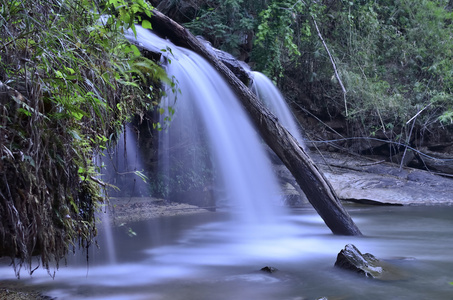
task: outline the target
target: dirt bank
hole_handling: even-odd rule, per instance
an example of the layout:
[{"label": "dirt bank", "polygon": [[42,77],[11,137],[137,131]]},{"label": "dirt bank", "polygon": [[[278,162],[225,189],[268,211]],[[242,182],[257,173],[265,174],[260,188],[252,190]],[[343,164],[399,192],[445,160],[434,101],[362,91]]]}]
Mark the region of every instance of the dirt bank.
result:
[{"label": "dirt bank", "polygon": [[126,198],[111,198],[108,208],[109,209],[110,219],[113,225],[120,225],[126,223],[140,221],[165,216],[172,216],[204,213],[208,213],[210,212],[206,209],[191,205],[182,203],[170,202],[163,199],[148,197],[130,197]]},{"label": "dirt bank", "polygon": [[0,299],[3,300],[48,300],[52,299],[52,298],[45,296],[43,296],[40,292],[32,291],[27,291],[27,288],[21,287],[20,287],[16,290],[15,288],[10,286],[6,287],[2,287],[3,285],[4,284],[0,284]]}]

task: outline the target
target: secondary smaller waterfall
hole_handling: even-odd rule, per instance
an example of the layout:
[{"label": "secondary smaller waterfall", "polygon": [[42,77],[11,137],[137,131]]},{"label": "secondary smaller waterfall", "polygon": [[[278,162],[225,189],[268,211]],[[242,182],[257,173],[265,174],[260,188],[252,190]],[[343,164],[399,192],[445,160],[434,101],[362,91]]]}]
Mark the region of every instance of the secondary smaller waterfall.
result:
[{"label": "secondary smaller waterfall", "polygon": [[253,78],[253,82],[251,88],[252,90],[257,96],[275,115],[278,119],[281,124],[295,137],[300,144],[303,148],[305,144],[300,132],[300,128],[297,124],[293,115],[288,105],[279,90],[269,78],[263,74],[256,71],[251,72]]},{"label": "secondary smaller waterfall", "polygon": [[131,124],[127,124],[124,129],[124,130],[119,136],[116,146],[106,151],[98,159],[101,166],[101,173],[104,174],[101,179],[117,187],[120,190],[110,190],[110,196],[133,197],[149,196],[149,188],[142,178],[138,175],[142,174],[144,167],[139,153],[137,147],[137,139]]}]

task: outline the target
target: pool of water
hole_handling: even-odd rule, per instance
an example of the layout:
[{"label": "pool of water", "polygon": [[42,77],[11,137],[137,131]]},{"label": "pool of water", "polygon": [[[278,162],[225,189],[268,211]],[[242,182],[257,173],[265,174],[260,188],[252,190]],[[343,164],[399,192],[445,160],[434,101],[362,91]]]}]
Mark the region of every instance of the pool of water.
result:
[{"label": "pool of water", "polygon": [[[103,238],[109,235],[101,230],[99,240],[100,247],[90,249],[88,253],[81,252],[69,257],[66,266],[61,266],[53,280],[44,270],[36,270],[32,277],[23,272],[19,283],[28,286],[33,285],[42,290],[44,294],[59,299],[205,299],[258,299],[262,300],[287,299],[297,300],[322,298],[338,299],[453,299],[453,207],[419,207],[349,206],[348,210],[365,236],[361,237],[333,236],[312,208],[295,209],[283,216],[280,225],[245,227],[231,220],[222,212],[157,219],[149,222],[135,223],[113,229],[111,233],[110,250]],[[367,252],[394,265],[403,275],[395,280],[383,281],[364,278],[334,267],[337,254],[348,243],[356,245],[363,253]],[[0,270],[0,281],[15,280],[11,267],[3,266]],[[267,265],[279,270],[270,274],[259,270]]]}]

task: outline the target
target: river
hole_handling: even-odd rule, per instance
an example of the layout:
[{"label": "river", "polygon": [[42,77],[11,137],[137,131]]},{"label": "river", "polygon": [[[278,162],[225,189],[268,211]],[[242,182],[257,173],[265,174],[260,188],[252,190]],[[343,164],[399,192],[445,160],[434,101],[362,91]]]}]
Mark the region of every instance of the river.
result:
[{"label": "river", "polygon": [[[285,216],[281,226],[264,227],[253,230],[231,230],[235,223],[228,215],[221,212],[160,218],[147,222],[132,223],[112,230],[116,257],[111,257],[104,241],[105,232],[101,230],[99,238],[99,248],[91,247],[88,263],[86,253],[79,253],[69,258],[66,266],[61,266],[53,280],[44,270],[37,269],[31,278],[23,272],[20,284],[27,286],[33,285],[46,295],[60,299],[229,299],[289,299],[294,300],[327,298],[328,299],[453,299],[453,207],[346,206],[365,236],[361,237],[333,236],[311,207],[293,209]],[[356,245],[363,253],[367,252],[396,266],[405,275],[393,281],[382,281],[364,278],[352,273],[334,267],[337,253],[348,243]],[[0,277],[4,284],[15,278],[11,267],[0,267]],[[269,274],[259,270],[266,266],[277,268],[276,272]]]}]

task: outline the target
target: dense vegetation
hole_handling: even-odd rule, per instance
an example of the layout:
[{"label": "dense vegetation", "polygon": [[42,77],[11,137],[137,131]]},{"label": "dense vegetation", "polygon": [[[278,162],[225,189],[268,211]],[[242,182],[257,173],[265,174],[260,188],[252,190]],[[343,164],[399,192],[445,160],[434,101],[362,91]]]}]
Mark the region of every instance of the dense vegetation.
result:
[{"label": "dense vegetation", "polygon": [[[0,256],[11,256],[16,267],[28,264],[29,272],[33,271],[32,255],[40,254],[41,260],[36,263],[49,269],[50,263],[58,263],[67,253],[71,246],[88,247],[96,233],[94,212],[103,202],[96,169],[92,159],[94,154],[108,145],[130,117],[151,109],[154,92],[149,88],[152,81],[164,78],[164,71],[150,60],[143,58],[135,46],[130,45],[124,38],[124,30],[134,27],[134,22],[140,22],[139,13],[150,16],[151,6],[142,0],[77,1],[37,0],[23,1],[2,0],[0,11],[0,174]],[[150,27],[149,22],[143,21],[143,27]]]},{"label": "dense vegetation", "polygon": [[[245,59],[256,69],[265,73],[275,81],[295,106],[311,113],[324,122],[334,119],[343,120],[343,125],[334,129],[343,137],[377,137],[399,144],[409,144],[416,148],[428,142],[435,143],[450,142],[453,119],[453,84],[452,77],[453,63],[452,22],[451,1],[413,1],[397,0],[375,1],[334,1],[266,0],[260,1],[238,0],[223,1],[205,0],[199,2],[194,19],[185,25],[195,33],[208,38],[213,45]],[[317,132],[333,130],[324,128]]]}]

